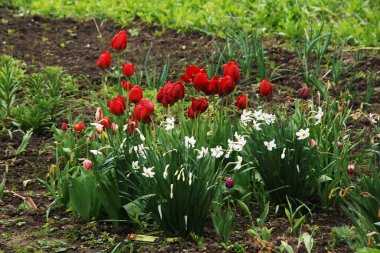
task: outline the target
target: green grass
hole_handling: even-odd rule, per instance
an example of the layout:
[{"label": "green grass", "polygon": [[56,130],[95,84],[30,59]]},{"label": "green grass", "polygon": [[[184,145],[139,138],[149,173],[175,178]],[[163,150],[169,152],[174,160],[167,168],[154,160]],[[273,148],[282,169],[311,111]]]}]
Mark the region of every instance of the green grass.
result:
[{"label": "green grass", "polygon": [[27,13],[47,15],[53,15],[59,17],[69,17],[110,19],[119,24],[127,26],[133,18],[138,17],[147,22],[157,24],[164,29],[173,28],[180,31],[187,30],[199,30],[213,34],[222,35],[230,29],[241,28],[249,32],[257,30],[271,36],[278,36],[292,39],[296,39],[304,35],[304,30],[313,27],[318,27],[325,23],[325,30],[332,29],[334,34],[333,42],[337,43],[346,42],[352,45],[367,46],[378,46],[380,41],[380,5],[378,0],[351,0],[347,1],[337,0],[210,0],[153,0],[149,1],[143,0],[50,0],[0,0],[0,3],[11,3]]}]

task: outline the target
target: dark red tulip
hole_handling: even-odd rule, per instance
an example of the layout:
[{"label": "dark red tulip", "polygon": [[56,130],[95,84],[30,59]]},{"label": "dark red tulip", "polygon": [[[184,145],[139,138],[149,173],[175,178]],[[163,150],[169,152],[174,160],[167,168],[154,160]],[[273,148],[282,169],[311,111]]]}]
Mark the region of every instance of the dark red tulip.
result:
[{"label": "dark red tulip", "polygon": [[235,82],[239,80],[240,78],[240,74],[238,66],[236,62],[229,62],[225,65],[224,66],[224,71],[223,76],[227,76],[228,75],[232,77],[232,78]]},{"label": "dark red tulip", "polygon": [[143,92],[142,88],[138,85],[135,86],[130,90],[129,95],[129,101],[133,103],[139,103],[143,96]]},{"label": "dark red tulip", "polygon": [[138,124],[139,124],[137,120],[135,119],[129,119],[127,122],[127,128],[126,132],[130,135],[132,135],[134,133],[136,128],[138,128]]},{"label": "dark red tulip", "polygon": [[196,99],[192,98],[191,97],[192,103],[189,109],[188,110],[188,116],[192,118],[193,118],[198,114],[203,113],[207,110],[208,106],[208,102],[206,98]]},{"label": "dark red tulip", "polygon": [[188,109],[187,113],[189,118],[194,118],[195,117],[195,113],[191,106],[188,108]]},{"label": "dark red tulip", "polygon": [[127,35],[125,30],[121,30],[118,34],[116,34],[110,44],[110,45],[113,49],[120,50],[124,50],[126,48],[127,44]]},{"label": "dark red tulip", "polygon": [[157,101],[163,105],[164,106],[172,105],[178,101],[180,99],[184,98],[185,94],[185,88],[184,84],[180,81],[174,83],[169,81],[164,84],[164,85],[159,91],[157,95]]},{"label": "dark red tulip", "polygon": [[306,87],[304,87],[299,90],[298,89],[298,94],[301,99],[308,99],[310,95],[310,91],[308,87],[304,86]]},{"label": "dark red tulip", "polygon": [[207,91],[208,83],[209,83],[208,78],[206,73],[200,72],[194,76],[193,84],[195,89],[199,91]]},{"label": "dark red tulip", "polygon": [[134,73],[135,69],[135,65],[130,63],[125,63],[123,66],[123,74],[128,77],[132,76]]},{"label": "dark red tulip", "polygon": [[117,95],[116,97],[108,102],[108,107],[112,114],[113,113],[115,115],[121,115],[123,114],[125,109],[126,109],[125,99],[120,95]]},{"label": "dark red tulip", "polygon": [[78,122],[80,123],[74,124],[74,130],[78,132],[80,132],[84,130],[84,123],[82,122]]},{"label": "dark red tulip", "polygon": [[238,96],[236,100],[236,105],[238,109],[246,109],[247,107],[247,96],[243,94],[242,94]]},{"label": "dark red tulip", "polygon": [[225,184],[226,188],[230,189],[234,187],[234,182],[232,178],[233,177],[228,177],[225,182]]},{"label": "dark red tulip", "polygon": [[260,84],[259,89],[259,93],[263,96],[271,96],[272,94],[273,88],[273,84],[271,83],[270,82],[266,77]]},{"label": "dark red tulip", "polygon": [[64,121],[63,123],[62,121],[61,130],[63,131],[67,131],[68,127],[67,123]]},{"label": "dark red tulip", "polygon": [[206,95],[211,95],[218,94],[219,84],[219,78],[217,76],[213,76],[209,82],[208,83],[207,89],[208,90],[204,91]]},{"label": "dark red tulip", "polygon": [[111,62],[111,56],[108,50],[107,50],[103,52],[99,57],[97,61],[97,66],[100,68],[108,68],[110,66]]},{"label": "dark red tulip", "polygon": [[347,173],[350,175],[354,175],[356,172],[355,166],[353,164],[349,164],[347,169]]},{"label": "dark red tulip", "polygon": [[235,82],[232,78],[232,77],[228,75],[224,77],[219,79],[219,88],[218,86],[219,91],[218,92],[220,96],[227,95],[233,92],[235,88]]},{"label": "dark red tulip", "polygon": [[122,80],[122,86],[125,91],[129,91],[134,87],[133,84],[125,80]]}]

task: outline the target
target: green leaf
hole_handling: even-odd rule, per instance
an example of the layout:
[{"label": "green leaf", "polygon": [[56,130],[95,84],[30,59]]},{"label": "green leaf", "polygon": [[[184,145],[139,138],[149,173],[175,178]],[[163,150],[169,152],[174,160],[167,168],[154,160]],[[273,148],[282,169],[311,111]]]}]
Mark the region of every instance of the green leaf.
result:
[{"label": "green leaf", "polygon": [[70,205],[72,209],[82,220],[87,221],[90,219],[91,202],[89,190],[82,182],[75,178],[70,178],[69,181],[69,189],[70,201]]},{"label": "green leaf", "polygon": [[272,240],[271,239],[271,229],[269,229],[265,227],[263,227],[261,232],[262,236],[262,239],[268,241]]},{"label": "green leaf", "polygon": [[322,176],[318,178],[318,183],[321,183],[319,184],[326,182],[326,181],[330,181],[334,180],[330,177],[326,175],[322,175]]},{"label": "green leaf", "polygon": [[262,228],[263,227],[269,213],[269,202],[268,202],[265,207],[262,213],[257,221],[260,228]]},{"label": "green leaf", "polygon": [[313,239],[308,233],[304,233],[302,237],[303,239],[303,241],[305,245],[307,252],[310,253],[313,247]]},{"label": "green leaf", "polygon": [[285,250],[289,253],[294,253],[293,249],[292,248],[287,242],[283,241],[281,241],[281,246],[285,248]]},{"label": "green leaf", "polygon": [[379,249],[369,248],[362,248],[364,249],[360,249],[360,250],[356,252],[359,253],[380,253],[380,250]]},{"label": "green leaf", "polygon": [[237,202],[240,207],[249,217],[250,221],[252,221],[252,216],[250,211],[248,207],[243,201],[239,200],[237,200]]},{"label": "green leaf", "polygon": [[18,155],[25,151],[26,148],[33,133],[33,132],[34,131],[30,130],[28,131],[27,132],[23,137],[22,141],[20,145],[16,151],[16,155]]}]

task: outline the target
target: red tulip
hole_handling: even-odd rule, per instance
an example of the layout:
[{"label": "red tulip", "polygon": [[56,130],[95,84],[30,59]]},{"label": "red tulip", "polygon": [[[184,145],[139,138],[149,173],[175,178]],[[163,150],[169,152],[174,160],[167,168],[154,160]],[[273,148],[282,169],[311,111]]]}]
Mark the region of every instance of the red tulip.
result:
[{"label": "red tulip", "polygon": [[133,119],[129,119],[127,122],[126,132],[130,135],[132,135],[134,132],[137,127],[138,129],[138,124],[139,124],[137,120]]},{"label": "red tulip", "polygon": [[191,118],[193,118],[198,114],[202,113],[206,111],[208,107],[208,102],[206,98],[197,99],[191,98],[192,102],[191,106],[188,109],[188,116]]},{"label": "red tulip", "polygon": [[184,98],[185,94],[185,87],[183,83],[179,81],[174,83],[169,81],[164,84],[164,85],[159,91],[157,95],[157,101],[163,105],[164,106],[172,105],[180,99]]},{"label": "red tulip", "polygon": [[91,161],[87,159],[85,160],[84,160],[82,164],[85,169],[88,170],[92,170],[93,165],[92,161]]},{"label": "red tulip", "polygon": [[116,34],[110,44],[110,45],[113,49],[120,50],[124,50],[126,48],[127,44],[127,35],[125,30],[121,30],[118,34]]},{"label": "red tulip", "polygon": [[224,72],[223,76],[225,76],[230,75],[235,82],[239,80],[240,78],[240,74],[238,66],[236,62],[229,62],[225,65],[224,66]]},{"label": "red tulip", "polygon": [[220,96],[227,95],[233,92],[235,88],[235,82],[232,78],[232,77],[228,75],[224,77],[219,79],[219,88],[218,86],[219,91],[220,92],[218,92]]},{"label": "red tulip", "polygon": [[134,111],[134,118],[137,120],[142,121],[145,123],[150,122],[151,120],[151,116],[154,111],[154,104],[149,100],[145,98],[143,98],[139,101],[141,102],[135,106]]},{"label": "red tulip", "polygon": [[121,95],[117,95],[116,97],[108,102],[108,107],[112,114],[113,113],[115,115],[119,115],[123,114],[125,109],[126,109],[125,100]]},{"label": "red tulip", "polygon": [[208,83],[209,82],[208,79],[207,74],[202,72],[200,72],[194,76],[193,84],[195,89],[199,91],[207,91]]},{"label": "red tulip", "polygon": [[97,66],[100,68],[108,68],[110,66],[111,62],[111,56],[108,50],[107,50],[103,52],[99,57],[97,61]]},{"label": "red tulip", "polygon": [[67,123],[64,121],[63,123],[62,121],[61,130],[63,131],[67,131],[68,127]]},{"label": "red tulip", "polygon": [[191,83],[192,82],[194,77],[197,73],[201,71],[200,67],[196,66],[190,66],[186,68],[186,73],[185,75],[181,75],[180,78],[183,81],[187,83]]},{"label": "red tulip", "polygon": [[304,87],[299,90],[298,89],[298,94],[300,98],[304,99],[308,99],[310,94],[310,92],[309,88],[305,86],[306,87]]},{"label": "red tulip", "polygon": [[142,88],[138,85],[135,86],[130,90],[129,95],[129,101],[133,103],[139,103],[143,96],[143,92]]},{"label": "red tulip", "polygon": [[191,106],[188,108],[187,114],[188,112],[188,117],[190,118],[194,118],[195,117],[195,113]]},{"label": "red tulip", "polygon": [[273,85],[266,77],[261,83],[259,87],[259,93],[263,96],[270,96],[272,95]]},{"label": "red tulip", "polygon": [[243,94],[242,94],[238,96],[236,100],[236,105],[238,109],[246,109],[247,107],[247,96]]},{"label": "red tulip", "polygon": [[98,123],[104,126],[102,127],[105,129],[106,129],[110,128],[112,123],[111,122],[110,118],[105,116],[105,117],[102,118]]},{"label": "red tulip", "polygon": [[209,82],[208,83],[207,89],[208,90],[204,91],[206,95],[213,95],[218,93],[219,82],[219,78],[217,76],[213,76]]},{"label": "red tulip", "polygon": [[74,130],[78,132],[80,132],[84,130],[84,123],[82,122],[78,122],[80,123],[74,124]]},{"label": "red tulip", "polygon": [[134,64],[129,63],[125,63],[123,66],[123,74],[128,77],[132,76],[134,74],[135,66]]},{"label": "red tulip", "polygon": [[234,182],[232,178],[233,177],[228,177],[225,182],[225,184],[226,188],[230,189],[233,188],[234,184]]},{"label": "red tulip", "polygon": [[133,84],[125,80],[122,80],[122,86],[125,91],[129,91],[133,88]]}]

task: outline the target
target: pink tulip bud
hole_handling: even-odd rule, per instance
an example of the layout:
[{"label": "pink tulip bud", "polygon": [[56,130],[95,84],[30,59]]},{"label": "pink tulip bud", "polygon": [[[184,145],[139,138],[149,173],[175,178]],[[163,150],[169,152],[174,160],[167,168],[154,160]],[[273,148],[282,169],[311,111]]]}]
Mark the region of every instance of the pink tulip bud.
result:
[{"label": "pink tulip bud", "polygon": [[103,117],[103,115],[102,110],[99,106],[96,111],[95,118],[96,122],[99,122]]},{"label": "pink tulip bud", "polygon": [[67,131],[68,127],[67,123],[66,122],[62,122],[61,129],[63,131]]},{"label": "pink tulip bud", "polygon": [[111,129],[113,132],[117,132],[119,128],[117,124],[116,123],[112,123],[111,128]]},{"label": "pink tulip bud", "polygon": [[103,132],[103,125],[99,124],[97,124],[96,127],[96,132],[100,134]]},{"label": "pink tulip bud", "polygon": [[354,164],[349,164],[347,169],[347,173],[350,175],[351,175],[355,174],[356,170],[355,172],[355,168]]},{"label": "pink tulip bud", "polygon": [[313,149],[314,148],[317,146],[317,142],[313,139],[311,139],[310,141],[310,145]]},{"label": "pink tulip bud", "polygon": [[91,161],[87,159],[85,160],[84,160],[82,164],[85,169],[88,170],[92,170],[93,165],[92,161]]},{"label": "pink tulip bud", "polygon": [[225,184],[226,188],[230,189],[233,188],[234,184],[234,182],[232,178],[233,177],[228,177],[225,182]]}]

